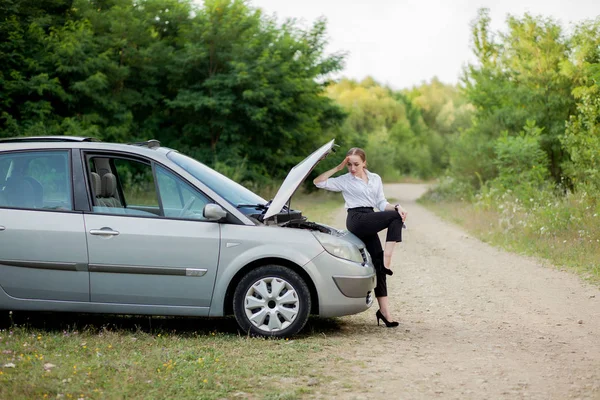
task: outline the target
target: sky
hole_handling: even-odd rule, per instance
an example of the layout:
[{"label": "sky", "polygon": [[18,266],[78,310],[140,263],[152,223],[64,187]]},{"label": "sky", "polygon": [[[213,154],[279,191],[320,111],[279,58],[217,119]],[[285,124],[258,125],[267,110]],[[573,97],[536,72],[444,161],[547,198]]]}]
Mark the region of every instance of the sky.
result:
[{"label": "sky", "polygon": [[377,81],[397,89],[409,88],[431,80],[434,76],[443,82],[454,84],[458,82],[461,71],[466,62],[473,60],[470,38],[470,24],[476,18],[478,9],[484,7],[490,9],[492,31],[505,30],[507,14],[521,17],[526,13],[552,18],[559,21],[566,29],[583,20],[600,18],[600,0],[249,0],[251,6],[262,8],[267,15],[276,15],[280,21],[286,18],[297,18],[301,26],[308,27],[320,16],[327,18],[329,45],[327,49],[329,53],[344,51],[348,53],[342,76],[358,80],[371,76]]}]

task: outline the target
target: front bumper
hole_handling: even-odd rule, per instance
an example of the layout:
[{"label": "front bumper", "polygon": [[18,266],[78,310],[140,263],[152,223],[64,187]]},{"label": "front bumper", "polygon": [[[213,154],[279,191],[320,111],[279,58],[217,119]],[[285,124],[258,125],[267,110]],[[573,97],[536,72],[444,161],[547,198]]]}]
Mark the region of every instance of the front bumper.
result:
[{"label": "front bumper", "polygon": [[376,285],[376,277],[374,268],[369,259],[364,265],[335,257],[324,251],[304,267],[311,276],[317,289],[319,308],[319,315],[323,317],[333,317],[356,314],[366,310],[373,304],[373,290]]},{"label": "front bumper", "polygon": [[372,275],[364,277],[348,276],[333,276],[333,280],[338,288],[346,297],[355,298],[361,298],[375,287],[376,281],[376,276],[374,272]]}]

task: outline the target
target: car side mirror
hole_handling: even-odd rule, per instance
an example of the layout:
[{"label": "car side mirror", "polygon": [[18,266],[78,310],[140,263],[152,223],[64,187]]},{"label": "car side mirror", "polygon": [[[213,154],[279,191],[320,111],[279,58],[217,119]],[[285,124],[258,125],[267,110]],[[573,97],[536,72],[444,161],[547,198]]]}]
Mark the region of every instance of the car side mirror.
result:
[{"label": "car side mirror", "polygon": [[203,210],[203,216],[207,219],[213,221],[217,221],[222,219],[226,217],[227,213],[220,205],[212,203],[208,203],[210,204],[206,204]]}]

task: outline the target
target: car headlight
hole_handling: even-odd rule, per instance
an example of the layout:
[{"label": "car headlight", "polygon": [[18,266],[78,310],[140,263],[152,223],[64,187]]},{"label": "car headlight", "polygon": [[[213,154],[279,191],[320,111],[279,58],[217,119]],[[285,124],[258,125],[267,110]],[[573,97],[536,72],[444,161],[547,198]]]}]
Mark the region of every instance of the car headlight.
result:
[{"label": "car headlight", "polygon": [[336,257],[359,263],[364,261],[361,253],[359,249],[355,244],[331,235],[320,232],[312,232],[313,234],[321,244],[327,252]]}]

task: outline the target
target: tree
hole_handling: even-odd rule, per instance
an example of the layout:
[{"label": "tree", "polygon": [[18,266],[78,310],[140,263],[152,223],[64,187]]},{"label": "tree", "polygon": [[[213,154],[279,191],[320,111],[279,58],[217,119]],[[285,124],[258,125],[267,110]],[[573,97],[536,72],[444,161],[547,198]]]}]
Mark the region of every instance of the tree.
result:
[{"label": "tree", "polygon": [[325,56],[323,52],[326,41],[325,21],[319,19],[311,29],[305,31],[297,28],[293,20],[288,20],[280,28],[273,19],[263,16],[261,11],[250,7],[243,1],[207,0],[183,35],[186,45],[175,54],[176,68],[171,80],[171,85],[178,88],[176,96],[167,102],[175,123],[183,134],[177,141],[178,145],[192,149],[204,160],[228,159],[235,163],[240,159],[246,159],[253,170],[248,173],[280,176],[323,142],[322,131],[343,118],[343,113],[330,99],[322,95],[325,85],[318,80],[341,68],[342,55]]},{"label": "tree", "polygon": [[111,141],[127,142],[153,138],[191,153],[211,165],[236,167],[244,158],[250,167],[242,178],[279,177],[325,140],[321,135],[333,136],[332,130],[346,116],[331,99],[324,95],[328,75],[341,67],[343,54],[325,55],[326,22],[319,20],[309,29],[300,29],[293,20],[278,24],[241,0],[209,0],[200,7],[188,0],[8,0],[0,4],[0,54],[4,62],[0,67],[0,136],[55,134],[88,135]]},{"label": "tree", "polygon": [[[528,120],[534,120],[542,130],[540,141],[550,160],[550,170],[555,181],[559,182],[562,174],[561,166],[566,157],[558,139],[564,131],[564,122],[575,109],[575,102],[570,93],[573,88],[572,83],[561,71],[561,64],[568,58],[569,46],[558,23],[551,19],[526,15],[522,18],[508,16],[508,32],[498,34],[498,41],[489,31],[489,21],[488,10],[480,10],[478,18],[473,25],[474,52],[479,61],[466,67],[464,79],[466,97],[476,108],[476,129],[483,143],[490,143],[504,131],[516,136],[523,128]],[[488,145],[482,154],[491,159],[491,149]]]},{"label": "tree", "polygon": [[564,168],[568,179],[570,179],[576,189],[588,190],[590,196],[597,198],[600,191],[600,17],[594,21],[584,22],[577,27],[572,38],[573,54],[563,65],[563,73],[574,81],[577,86],[572,92],[577,102],[577,110],[569,119],[564,135],[560,138],[562,144],[569,155],[569,159],[565,161]]},{"label": "tree", "polygon": [[[360,82],[344,79],[328,88],[328,95],[344,108],[348,116],[341,129],[342,137],[349,142],[348,147],[364,147],[368,155],[369,166],[387,180],[397,180],[405,174],[423,178],[431,177],[443,169],[443,142],[441,136],[425,124],[421,113],[423,109],[411,101],[410,97],[401,92],[396,92],[379,84],[370,76]],[[322,168],[333,167],[327,164]]]},{"label": "tree", "polygon": [[48,71],[47,62],[46,42],[50,31],[64,22],[72,1],[68,0],[7,0],[0,3],[0,70],[0,137],[27,134],[46,133],[46,124],[51,125],[56,123],[53,114],[53,101],[65,99],[66,95],[59,81]]}]

